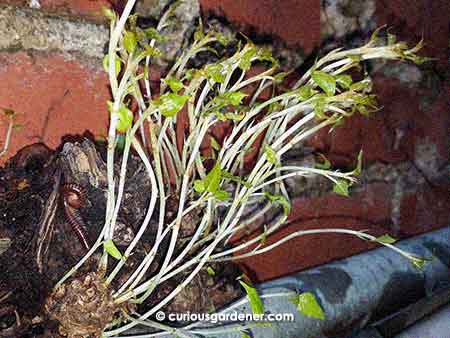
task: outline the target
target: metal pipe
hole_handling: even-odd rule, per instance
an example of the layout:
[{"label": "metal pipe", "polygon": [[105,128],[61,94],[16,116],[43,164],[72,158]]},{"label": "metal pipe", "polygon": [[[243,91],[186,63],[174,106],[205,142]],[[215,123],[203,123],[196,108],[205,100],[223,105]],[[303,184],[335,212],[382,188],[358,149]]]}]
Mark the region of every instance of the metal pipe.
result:
[{"label": "metal pipe", "polygon": [[394,338],[428,337],[431,338],[450,338],[450,305],[448,305],[443,308],[432,315],[410,327],[398,335],[397,334]]},{"label": "metal pipe", "polygon": [[[286,297],[275,297],[263,298],[266,314],[294,313],[294,321],[276,322],[270,327],[257,326],[251,329],[254,337],[263,338],[290,338],[347,337],[359,331],[369,323],[375,322],[429,295],[434,291],[450,284],[450,228],[445,228],[399,242],[398,247],[419,256],[433,259],[420,271],[402,256],[387,248],[383,247],[315,268],[261,284],[257,288],[261,296],[292,291],[314,293],[325,313],[325,320],[312,319],[299,314],[294,304]],[[227,309],[239,313],[251,313],[250,307],[248,303],[234,307],[233,304],[220,312],[227,312]],[[219,338],[241,338],[239,331],[213,335]],[[204,328],[209,324],[202,324]]]}]

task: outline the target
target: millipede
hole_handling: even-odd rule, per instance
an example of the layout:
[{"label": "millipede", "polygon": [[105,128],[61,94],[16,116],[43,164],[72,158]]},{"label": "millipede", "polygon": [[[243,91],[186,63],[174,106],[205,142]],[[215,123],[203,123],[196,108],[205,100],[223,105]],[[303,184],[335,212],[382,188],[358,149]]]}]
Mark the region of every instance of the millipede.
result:
[{"label": "millipede", "polygon": [[86,231],[86,227],[85,223],[80,214],[78,210],[80,208],[84,205],[85,199],[85,192],[83,188],[76,184],[72,183],[68,183],[61,186],[61,191],[65,214],[68,222],[72,228],[79,240],[87,250],[90,248],[87,237]]}]

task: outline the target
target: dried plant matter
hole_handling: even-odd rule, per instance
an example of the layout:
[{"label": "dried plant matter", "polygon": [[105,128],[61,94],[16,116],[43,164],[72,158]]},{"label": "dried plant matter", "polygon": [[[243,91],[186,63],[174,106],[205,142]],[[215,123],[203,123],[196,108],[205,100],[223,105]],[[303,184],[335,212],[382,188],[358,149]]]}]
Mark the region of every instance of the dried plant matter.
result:
[{"label": "dried plant matter", "polygon": [[54,289],[51,295],[49,296],[45,305],[45,309],[51,319],[58,320],[60,324],[60,332],[70,338],[80,338],[92,336],[96,337],[100,335],[106,325],[112,321],[115,315],[121,308],[113,302],[111,291],[98,274],[94,273],[90,273],[82,277],[74,279],[69,283],[60,286]]}]

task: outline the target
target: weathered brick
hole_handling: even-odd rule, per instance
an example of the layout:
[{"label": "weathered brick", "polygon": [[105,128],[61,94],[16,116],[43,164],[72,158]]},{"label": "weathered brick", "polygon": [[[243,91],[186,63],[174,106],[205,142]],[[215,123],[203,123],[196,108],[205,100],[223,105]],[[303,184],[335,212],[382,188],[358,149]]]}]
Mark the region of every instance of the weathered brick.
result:
[{"label": "weathered brick", "polygon": [[247,34],[254,32],[260,34],[269,34],[280,38],[286,42],[289,47],[301,47],[306,51],[310,51],[320,43],[320,2],[308,0],[286,0],[282,1],[262,0],[256,2],[251,0],[243,0],[239,1],[231,0],[199,0],[204,14],[213,13],[220,16],[225,16],[228,20],[232,22],[242,31]]},{"label": "weathered brick", "polygon": [[[110,7],[110,1],[106,0],[34,0],[33,3],[36,4],[34,8],[39,7],[40,10],[62,14],[67,14],[86,17],[95,21],[104,21],[105,19],[102,13],[102,7]],[[32,2],[31,0],[5,0],[1,3],[16,5],[14,6],[29,7]]]},{"label": "weathered brick", "polygon": [[[95,135],[106,135],[108,115],[106,107],[106,101],[109,97],[108,83],[106,75],[100,67],[89,67],[76,60],[67,59],[60,55],[53,54],[27,53],[23,52],[11,53],[2,52],[0,56],[0,107],[14,109],[17,113],[17,123],[23,125],[20,129],[14,131],[9,151],[1,161],[14,154],[22,147],[31,143],[42,141],[51,147],[59,146],[62,136],[69,134],[81,134],[88,131]],[[7,124],[2,122],[0,130],[0,138],[3,142]]]}]

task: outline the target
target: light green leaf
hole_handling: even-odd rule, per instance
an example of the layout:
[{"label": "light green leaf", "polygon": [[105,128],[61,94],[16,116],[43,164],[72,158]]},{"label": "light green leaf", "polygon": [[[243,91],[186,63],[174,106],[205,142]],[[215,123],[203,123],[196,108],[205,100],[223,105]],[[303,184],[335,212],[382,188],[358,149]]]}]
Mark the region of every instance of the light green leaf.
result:
[{"label": "light green leaf", "polygon": [[215,37],[220,44],[224,46],[228,45],[232,40],[232,39],[221,33],[218,32],[214,34]]},{"label": "light green leaf", "polygon": [[312,72],[311,77],[316,84],[329,96],[331,96],[335,94],[336,88],[336,79],[331,75],[325,72],[321,71],[316,71]]},{"label": "light green leaf", "polygon": [[257,51],[256,47],[252,45],[247,45],[245,48],[246,50],[240,58],[238,67],[243,70],[246,71],[250,69],[251,65],[251,59],[256,55]]},{"label": "light green leaf", "polygon": [[276,165],[279,164],[279,159],[277,154],[268,144],[264,145],[263,149],[269,163]]},{"label": "light green leaf", "polygon": [[[121,62],[120,58],[116,55],[115,60],[115,70],[117,76],[120,73],[121,69]],[[109,72],[109,56],[108,54],[104,56],[103,61],[103,67],[106,72]]]},{"label": "light green leaf", "polygon": [[130,31],[125,31],[123,38],[123,44],[125,48],[129,54],[133,53],[135,51],[137,44],[137,38],[135,33]]},{"label": "light green leaf", "polygon": [[428,258],[421,257],[413,255],[410,255],[406,258],[408,258],[413,265],[413,266],[419,270],[423,270],[424,267],[426,263],[432,261],[432,259]]},{"label": "light green leaf", "polygon": [[214,269],[211,267],[209,266],[208,265],[207,270],[208,275],[213,276],[217,275],[216,274],[216,273]]},{"label": "light green leaf", "polygon": [[241,333],[241,338],[251,338],[251,336],[244,332]]},{"label": "light green leaf", "polygon": [[336,81],[342,88],[347,89],[348,89],[353,82],[352,78],[350,75],[342,74],[344,75],[339,75],[336,77]]},{"label": "light green leaf", "polygon": [[253,314],[264,314],[264,306],[260,297],[256,289],[252,286],[248,284],[241,280],[239,280],[239,282],[243,287],[245,290],[247,294],[247,296],[250,302],[250,306]]},{"label": "light green leaf", "polygon": [[264,48],[264,47],[258,49],[257,56],[258,60],[263,61],[267,61],[272,63],[273,64],[277,64],[277,60],[273,57],[272,52],[269,48]]},{"label": "light green leaf", "polygon": [[334,184],[333,191],[334,192],[340,195],[349,197],[349,184],[346,180],[340,179],[336,181],[338,182]]},{"label": "light green leaf", "polygon": [[326,102],[324,98],[319,96],[317,100],[314,100],[314,110],[315,118],[318,120],[322,120],[327,118],[327,117],[325,113]]},{"label": "light green leaf", "polygon": [[322,154],[320,154],[320,157],[325,161],[321,163],[315,163],[315,168],[325,170],[327,170],[331,168],[331,162]]},{"label": "light green leaf", "polygon": [[362,59],[363,58],[359,55],[349,55],[348,57],[351,61],[355,63],[359,63]]},{"label": "light green leaf", "polygon": [[125,105],[122,105],[117,112],[119,118],[117,124],[116,128],[119,132],[123,133],[127,131],[132,125],[133,119],[134,117],[132,111],[128,109]]},{"label": "light green leaf", "polygon": [[206,189],[204,182],[205,181],[199,180],[195,180],[194,183],[194,190],[199,193],[203,193]]},{"label": "light green leaf", "polygon": [[122,255],[111,239],[108,240],[103,243],[103,244],[105,251],[111,256],[119,260],[122,259],[123,256]]},{"label": "light green leaf", "polygon": [[164,79],[163,78],[163,82],[167,84],[174,93],[176,93],[181,90],[184,86],[182,82],[179,80],[173,77],[169,77]]},{"label": "light green leaf", "polygon": [[223,115],[224,119],[225,120],[240,121],[245,118],[245,113],[234,113],[228,112]]},{"label": "light green leaf", "polygon": [[297,91],[298,95],[298,98],[302,101],[304,101],[310,98],[315,92],[312,87],[313,86],[307,85],[303,85],[305,86],[301,86]]},{"label": "light green leaf", "polygon": [[198,41],[202,40],[205,36],[204,32],[203,31],[203,25],[201,19],[200,19],[198,23],[196,31],[194,33],[194,40]]},{"label": "light green leaf", "polygon": [[102,12],[105,17],[112,21],[116,19],[116,15],[114,11],[107,7],[106,6],[102,6]]},{"label": "light green leaf", "polygon": [[166,117],[172,117],[176,115],[183,107],[186,102],[190,97],[185,95],[180,95],[173,93],[166,93],[154,102],[159,109],[162,115]]},{"label": "light green leaf", "polygon": [[162,55],[162,51],[157,48],[153,47],[149,45],[146,45],[144,50],[140,55],[140,57],[158,57]]},{"label": "light green leaf", "polygon": [[397,240],[389,235],[390,234],[386,234],[381,236],[380,236],[375,239],[374,241],[379,243],[388,244],[392,244],[396,242]]},{"label": "light green leaf", "polygon": [[[217,162],[215,165],[206,176],[203,180],[198,180],[194,181],[194,190],[200,193],[207,191],[215,195],[217,192],[218,198],[226,198],[225,194],[221,191],[219,191],[220,184],[222,173],[220,163]],[[223,191],[226,193],[228,192]]]},{"label": "light green leaf", "polygon": [[299,294],[296,301],[299,313],[312,318],[323,320],[325,319],[325,315],[323,310],[317,301],[315,295],[310,292],[304,292],[306,293]]},{"label": "light green leaf", "polygon": [[230,195],[230,193],[224,190],[216,190],[218,191],[214,192],[214,196],[217,197],[215,198],[221,201],[225,201],[225,200],[229,199]]},{"label": "light green leaf", "polygon": [[209,64],[204,67],[203,72],[207,78],[212,80],[217,83],[222,83],[225,79],[225,75],[222,73],[223,67],[221,64]]},{"label": "light green leaf", "polygon": [[213,101],[215,110],[216,109],[220,109],[229,105],[235,106],[239,106],[242,102],[243,99],[248,95],[242,92],[228,92],[223,94],[222,94],[215,97]]},{"label": "light green leaf", "polygon": [[149,28],[148,28],[144,31],[146,36],[150,39],[153,39],[158,42],[163,42],[167,40],[166,37],[162,36],[155,28],[151,27]]},{"label": "light green leaf", "polygon": [[264,195],[271,203],[277,204],[283,207],[284,213],[286,215],[288,215],[290,211],[291,205],[289,201],[285,196],[281,195],[274,195],[268,192],[265,192]]}]

